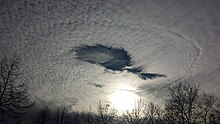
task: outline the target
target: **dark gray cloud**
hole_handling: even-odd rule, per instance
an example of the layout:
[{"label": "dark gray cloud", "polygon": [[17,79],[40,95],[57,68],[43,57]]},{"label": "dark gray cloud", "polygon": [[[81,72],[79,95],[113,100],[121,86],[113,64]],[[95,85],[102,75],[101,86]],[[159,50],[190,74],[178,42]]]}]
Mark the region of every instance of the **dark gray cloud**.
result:
[{"label": "dark gray cloud", "polygon": [[143,67],[133,68],[130,67],[133,66],[131,54],[130,56],[127,51],[122,48],[117,48],[109,47],[102,45],[98,44],[93,46],[84,45],[77,47],[73,50],[76,52],[76,58],[87,62],[100,65],[108,69],[115,71],[121,71],[126,70],[129,72],[136,74],[142,79],[146,80],[147,79],[151,79],[159,77],[166,77],[166,76],[162,74],[146,73],[142,73],[143,69]]},{"label": "dark gray cloud", "polygon": [[137,75],[139,76],[139,77],[146,80],[147,79],[153,79],[159,77],[166,77],[166,76],[162,74],[148,73],[141,73]]},{"label": "dark gray cloud", "polygon": [[97,44],[99,45],[92,46],[88,46],[86,45],[78,47],[77,48],[75,51],[78,59],[92,63],[101,65],[108,69],[121,71],[127,66],[131,66],[132,64],[130,55],[123,49],[114,48],[110,47],[108,47],[101,45]]}]

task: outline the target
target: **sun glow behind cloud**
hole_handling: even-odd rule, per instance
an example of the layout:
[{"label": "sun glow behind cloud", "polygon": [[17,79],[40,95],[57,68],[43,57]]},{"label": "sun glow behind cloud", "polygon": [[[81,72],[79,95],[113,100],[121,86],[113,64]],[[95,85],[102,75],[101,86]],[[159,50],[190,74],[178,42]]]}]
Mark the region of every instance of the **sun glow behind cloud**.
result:
[{"label": "sun glow behind cloud", "polygon": [[116,88],[110,96],[110,100],[114,108],[120,113],[122,113],[127,111],[131,112],[135,107],[135,106],[137,103],[139,99],[139,97],[135,92],[135,88],[132,87],[127,85],[120,85],[120,86]]}]

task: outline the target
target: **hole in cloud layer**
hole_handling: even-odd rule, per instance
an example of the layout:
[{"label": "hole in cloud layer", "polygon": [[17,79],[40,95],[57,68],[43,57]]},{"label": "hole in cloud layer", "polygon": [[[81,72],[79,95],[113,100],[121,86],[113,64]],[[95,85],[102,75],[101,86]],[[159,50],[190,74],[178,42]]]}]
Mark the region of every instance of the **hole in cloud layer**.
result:
[{"label": "hole in cloud layer", "polygon": [[122,48],[117,48],[109,47],[102,45],[98,44],[93,46],[84,45],[77,47],[73,50],[76,52],[76,57],[77,59],[91,63],[100,65],[108,69],[115,71],[119,71],[128,70],[126,71],[139,75],[137,76],[145,80],[147,79],[151,79],[159,77],[166,77],[166,76],[161,74],[147,73],[142,73],[143,68],[141,67],[135,68],[131,68],[131,66],[133,66],[131,57],[128,53],[127,51]]},{"label": "hole in cloud layer", "polygon": [[77,47],[77,49],[75,51],[78,59],[92,63],[97,64],[99,64],[107,68],[108,69],[122,71],[124,67],[129,66],[131,66],[131,58],[129,54],[123,49],[114,48],[108,47],[101,45],[97,44],[99,45],[91,46],[83,46]]}]

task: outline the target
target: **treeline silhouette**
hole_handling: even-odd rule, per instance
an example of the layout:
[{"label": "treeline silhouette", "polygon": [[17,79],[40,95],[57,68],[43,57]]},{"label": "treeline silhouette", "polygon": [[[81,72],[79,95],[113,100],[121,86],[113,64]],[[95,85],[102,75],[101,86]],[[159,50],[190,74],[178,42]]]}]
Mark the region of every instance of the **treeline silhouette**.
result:
[{"label": "treeline silhouette", "polygon": [[117,115],[117,110],[111,107],[107,104],[103,104],[100,100],[97,106],[97,111],[93,112],[92,111],[84,112],[70,112],[67,108],[63,107],[57,108],[55,112],[53,112],[47,107],[41,110],[34,116],[33,120],[33,124],[90,124],[220,124],[220,104],[217,98],[213,95],[206,94],[201,92],[198,86],[192,86],[188,84],[184,83],[180,83],[173,86],[169,87],[168,92],[169,90],[169,95],[166,102],[165,107],[161,107],[153,103],[145,104],[144,100],[139,100],[138,103],[132,111],[128,111],[121,115]]},{"label": "treeline silhouette", "polygon": [[[205,93],[200,90],[199,86],[191,85],[188,83],[177,83],[168,88],[168,94],[167,98],[163,107],[161,107],[152,103],[147,104],[142,100],[137,101],[137,104],[132,111],[127,111],[122,114],[118,114],[117,110],[112,107],[108,104],[104,104],[100,100],[97,105],[97,111],[88,110],[83,112],[75,111],[73,112],[66,108],[65,106],[56,108],[55,110],[48,107],[45,107],[37,111],[32,113],[31,120],[28,124],[220,124],[220,103],[217,97],[213,95]],[[8,57],[3,58],[0,63],[0,124],[7,124],[11,123],[18,124],[22,124],[22,120],[17,120],[34,105],[29,98],[29,94],[27,92],[26,83],[23,82],[20,69],[19,58],[16,56],[8,58]]]}]

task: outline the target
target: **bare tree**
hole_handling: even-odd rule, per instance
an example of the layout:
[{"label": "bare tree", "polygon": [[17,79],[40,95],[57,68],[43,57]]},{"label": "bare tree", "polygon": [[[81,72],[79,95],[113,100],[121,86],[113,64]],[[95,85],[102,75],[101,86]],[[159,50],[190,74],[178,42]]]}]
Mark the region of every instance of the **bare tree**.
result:
[{"label": "bare tree", "polygon": [[209,118],[208,118],[211,113],[213,108],[215,105],[217,101],[217,98],[215,96],[207,94],[202,94],[200,97],[200,99],[198,104],[199,106],[197,114],[198,112],[198,118],[202,120],[203,120],[204,123],[207,124],[210,122]]},{"label": "bare tree", "polygon": [[69,111],[66,107],[62,106],[62,107],[57,108],[55,114],[55,124],[70,124],[71,122],[71,115]]},{"label": "bare tree", "polygon": [[85,124],[93,124],[94,122],[94,115],[91,109],[91,106],[89,110],[87,111],[89,112],[82,112],[81,115],[82,122]]},{"label": "bare tree", "polygon": [[33,124],[47,124],[50,120],[51,113],[48,107],[46,107],[44,108],[38,112],[35,118],[33,118],[32,122],[33,120]]},{"label": "bare tree", "polygon": [[80,114],[78,111],[74,111],[76,112],[73,112],[70,114],[71,122],[70,124],[77,124],[81,123]]},{"label": "bare tree", "polygon": [[145,113],[146,109],[145,102],[144,104],[143,100],[139,99],[141,100],[138,100],[136,105],[134,107],[131,112],[127,111],[126,114],[123,115],[124,121],[129,124],[141,124],[145,123],[146,118]]},{"label": "bare tree", "polygon": [[163,120],[164,111],[162,111],[162,109],[158,106],[151,102],[150,102],[146,110],[146,116],[145,114],[146,118],[146,122],[149,124],[159,124],[163,123],[163,122],[162,118]]},{"label": "bare tree", "polygon": [[197,86],[190,86],[189,84],[185,84],[179,83],[181,84],[178,84],[169,88],[169,97],[167,101],[166,107],[165,107],[167,115],[171,116],[172,119],[176,121],[176,123],[185,124],[190,124],[195,122],[197,117],[196,108],[197,110],[197,103],[199,96],[199,87]]},{"label": "bare tree", "polygon": [[115,118],[117,115],[117,111],[113,108],[111,108],[109,104],[104,104],[103,106],[103,103],[99,100],[98,106],[97,109],[99,115],[98,116],[96,119],[96,123],[101,124],[111,124],[113,123]]},{"label": "bare tree", "polygon": [[220,124],[220,103],[218,102],[212,107],[211,111],[208,116],[209,122],[211,124]]},{"label": "bare tree", "polygon": [[0,122],[4,120],[4,119],[8,117],[13,116],[13,117],[18,116],[22,114],[29,108],[34,104],[29,100],[29,94],[28,94],[25,82],[22,81],[22,75],[20,67],[20,58],[16,55],[13,56],[9,58],[7,57],[2,58],[0,62],[0,115],[1,119]]}]

